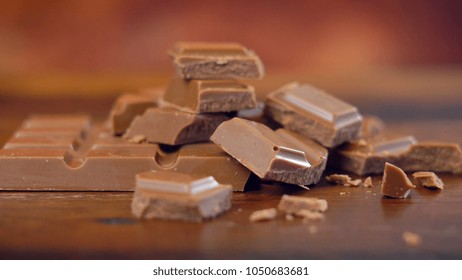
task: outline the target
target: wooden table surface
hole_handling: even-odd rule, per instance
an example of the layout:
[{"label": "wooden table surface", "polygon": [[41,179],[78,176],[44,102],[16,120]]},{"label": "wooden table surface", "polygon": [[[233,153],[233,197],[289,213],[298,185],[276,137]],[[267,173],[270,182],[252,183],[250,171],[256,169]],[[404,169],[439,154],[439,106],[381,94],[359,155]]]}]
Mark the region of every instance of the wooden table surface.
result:
[{"label": "wooden table surface", "polygon": [[[202,223],[194,223],[152,220],[138,220],[130,213],[131,192],[0,192],[0,259],[7,259],[462,259],[462,175],[440,174],[446,189],[439,191],[418,188],[406,199],[386,199],[381,196],[379,185],[381,175],[373,176],[374,188],[334,186],[322,181],[308,190],[293,186],[267,183],[262,185],[253,177],[248,184],[248,192],[233,194],[231,210],[215,219]],[[362,90],[334,90],[334,93],[357,105],[363,113],[380,115],[387,122],[389,130],[415,135],[418,139],[433,139],[462,143],[462,87],[457,84],[450,89],[441,84],[441,92],[413,92],[402,85],[403,93],[399,94],[400,84],[394,94],[387,95],[379,86],[367,93]],[[98,121],[104,119],[116,95],[86,96],[17,96],[5,94],[0,96],[0,144],[4,143],[22,121],[31,113],[88,112]],[[270,222],[250,223],[248,217],[254,210],[276,207],[282,194],[293,194],[327,199],[329,206],[324,221],[305,223],[301,220],[287,221],[282,216]],[[406,230],[422,236],[422,244],[416,247],[407,246],[401,237]]]}]

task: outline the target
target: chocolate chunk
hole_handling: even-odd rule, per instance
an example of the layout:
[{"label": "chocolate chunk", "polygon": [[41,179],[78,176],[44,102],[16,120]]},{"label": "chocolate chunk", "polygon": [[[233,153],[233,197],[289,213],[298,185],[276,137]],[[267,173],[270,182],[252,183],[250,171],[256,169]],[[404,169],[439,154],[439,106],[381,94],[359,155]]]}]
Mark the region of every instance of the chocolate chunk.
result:
[{"label": "chocolate chunk", "polygon": [[364,187],[368,188],[373,187],[372,178],[370,177],[368,177],[364,180],[363,185]]},{"label": "chocolate chunk", "polygon": [[258,222],[271,220],[276,218],[277,214],[277,209],[273,208],[268,208],[270,209],[265,209],[254,211],[249,217],[250,222]]},{"label": "chocolate chunk", "polygon": [[386,162],[398,165],[405,171],[409,172],[423,170],[428,170],[436,172],[448,172],[458,174],[462,174],[462,152],[459,145],[451,143],[425,142],[417,142],[414,137],[410,136],[404,137],[395,137],[364,139],[346,144],[335,150],[329,164],[347,171],[360,175],[376,173],[381,173],[384,167]]},{"label": "chocolate chunk", "polygon": [[140,91],[140,93],[136,94],[129,93],[119,96],[115,102],[110,112],[109,117],[109,123],[112,131],[114,135],[122,135],[130,125],[133,119],[137,116],[143,114],[146,110],[148,108],[157,106],[160,98],[165,90],[158,88],[153,88],[151,89],[145,89]]},{"label": "chocolate chunk", "polygon": [[178,75],[184,79],[238,79],[261,78],[264,76],[264,67],[259,57],[254,52],[239,44],[235,43],[202,43],[182,42],[174,45],[173,49],[169,53],[173,60]]},{"label": "chocolate chunk", "polygon": [[303,210],[314,211],[319,212],[323,212],[327,211],[328,205],[326,200],[317,198],[307,197],[283,195],[278,205],[278,210],[282,211],[288,214],[296,214]]},{"label": "chocolate chunk", "polygon": [[222,123],[216,130],[210,139],[218,145],[224,150],[261,178],[271,180],[301,185],[306,185],[316,183],[320,178],[326,164],[327,150],[314,142],[295,133],[283,130],[274,131],[262,124],[239,118],[233,118],[233,119]]},{"label": "chocolate chunk", "polygon": [[381,194],[388,197],[397,198],[406,198],[409,194],[411,190],[415,187],[411,182],[403,170],[396,166],[386,162],[383,176],[381,188]]},{"label": "chocolate chunk", "polygon": [[139,218],[149,219],[156,218],[172,220],[179,220],[200,222],[201,220],[212,218],[228,210],[231,206],[232,187],[228,185],[221,185],[212,177],[193,176],[186,174],[176,172],[162,171],[151,171],[136,174],[136,187],[133,200],[131,206],[133,214]]},{"label": "chocolate chunk", "polygon": [[419,171],[421,172],[416,172],[412,174],[413,178],[419,182],[419,184],[425,187],[433,189],[444,189],[444,184],[442,180],[434,173],[433,172]]},{"label": "chocolate chunk", "polygon": [[172,108],[150,108],[145,111],[143,115],[135,117],[124,136],[129,138],[134,136],[141,135],[145,136],[148,142],[172,145],[178,145],[191,143],[208,141],[210,137],[220,123],[228,119],[227,115],[221,114],[193,114],[176,110]]},{"label": "chocolate chunk", "polygon": [[332,174],[330,175],[325,177],[326,181],[332,183],[334,183],[338,185],[347,185],[352,179],[349,175],[341,174]]},{"label": "chocolate chunk", "polygon": [[[154,170],[168,170],[182,172],[197,176],[213,176],[224,184],[233,185],[235,191],[242,191],[251,171],[244,167],[213,143],[206,143],[186,145],[172,151],[165,151],[155,144],[133,144],[121,137],[113,137],[111,132],[103,129],[99,126],[88,126],[89,118],[56,115],[44,117],[33,117],[25,122],[0,152],[0,190],[75,190],[84,191],[89,190],[130,191],[135,189],[135,174],[145,171]],[[64,142],[56,141],[54,145],[43,145],[39,142],[30,142],[19,147],[9,144],[17,140],[17,135],[23,137],[35,129],[34,137],[61,137],[59,131],[66,135],[73,130],[76,140],[69,139]],[[78,142],[77,146],[71,143]]]},{"label": "chocolate chunk", "polygon": [[309,85],[300,85],[294,82],[272,92],[266,97],[266,107],[265,114],[286,128],[296,131],[306,136],[315,140],[326,147],[335,147],[345,142],[355,140],[360,136],[362,117],[358,112],[357,108]]},{"label": "chocolate chunk", "polygon": [[172,107],[185,112],[194,113],[232,112],[244,109],[255,108],[256,102],[255,89],[251,86],[245,85],[234,80],[192,80],[188,81],[183,79],[175,78],[171,83],[163,98],[164,106]]}]

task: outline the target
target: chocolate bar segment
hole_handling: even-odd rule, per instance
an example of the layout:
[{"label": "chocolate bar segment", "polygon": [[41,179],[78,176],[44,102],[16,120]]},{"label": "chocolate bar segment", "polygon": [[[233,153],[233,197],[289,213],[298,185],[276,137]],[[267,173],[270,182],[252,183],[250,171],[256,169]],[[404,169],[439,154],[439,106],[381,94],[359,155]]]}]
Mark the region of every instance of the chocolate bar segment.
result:
[{"label": "chocolate bar segment", "polygon": [[358,112],[357,108],[330,95],[321,90],[305,84],[301,85],[295,82],[284,86],[281,88],[270,93],[266,98],[266,107],[265,114],[286,128],[293,130],[315,140],[326,147],[335,147],[345,142],[355,140],[360,136],[362,117]]},{"label": "chocolate bar segment", "polygon": [[184,79],[238,79],[261,78],[264,76],[264,67],[259,57],[251,50],[237,43],[203,43],[181,42],[174,45],[169,54],[173,59],[177,74]]},{"label": "chocolate bar segment", "polygon": [[274,131],[262,124],[251,121],[238,118],[233,119],[222,123],[216,130],[210,139],[245,166],[261,178],[271,180],[302,185],[306,185],[315,183],[319,180],[325,165],[327,154],[327,150],[310,140],[306,141],[300,136],[283,130],[279,131]]},{"label": "chocolate bar segment", "polygon": [[133,119],[137,116],[142,114],[149,108],[158,106],[159,100],[163,94],[164,90],[159,88],[154,88],[150,89],[145,89],[136,94],[129,93],[119,96],[115,102],[110,112],[109,117],[109,123],[112,131],[114,135],[122,135],[130,125]]},{"label": "chocolate bar segment", "polygon": [[389,163],[385,163],[385,168],[383,172],[383,177],[382,181],[381,190],[382,195],[389,197],[396,198],[406,198],[409,194],[411,190],[415,187],[411,182],[403,170],[396,166]]},{"label": "chocolate bar segment", "polygon": [[191,143],[208,141],[210,137],[220,123],[229,118],[224,114],[193,114],[176,110],[172,108],[162,107],[164,108],[150,108],[146,110],[144,114],[135,118],[124,136],[129,138],[141,135],[145,136],[148,142],[172,145],[178,145]]},{"label": "chocolate bar segment", "polygon": [[234,80],[186,80],[175,78],[171,83],[163,98],[164,106],[169,106],[185,112],[194,113],[228,112],[252,108],[256,107],[256,100],[255,91],[252,86],[245,85]]},{"label": "chocolate bar segment", "polygon": [[[65,190],[86,191],[90,190],[107,191],[132,191],[135,187],[135,175],[140,172],[152,170],[168,170],[182,172],[197,176],[213,176],[225,184],[233,185],[236,191],[242,191],[251,172],[212,143],[192,144],[168,151],[164,150],[156,144],[134,144],[121,137],[113,137],[110,131],[96,125],[87,127],[88,119],[83,122],[79,115],[74,119],[63,116],[49,116],[40,123],[31,122],[35,119],[27,120],[14,135],[23,135],[23,130],[28,131],[34,127],[40,127],[41,134],[36,133],[29,143],[20,146],[11,144],[18,139],[14,136],[0,152],[0,190]],[[59,125],[65,135],[69,133],[69,127],[61,126],[63,119],[71,124],[80,125],[82,131],[75,131],[75,139],[67,142],[44,143],[31,141],[37,137],[49,137],[49,132],[53,135],[59,135]],[[79,145],[73,145],[77,141]]]},{"label": "chocolate bar segment", "polygon": [[420,171],[412,174],[412,177],[416,180],[417,180],[420,185],[427,188],[434,189],[440,189],[440,190],[444,189],[444,184],[443,182],[434,172]]},{"label": "chocolate bar segment", "polygon": [[347,171],[360,175],[378,173],[382,172],[386,162],[399,166],[405,171],[409,172],[423,170],[427,170],[437,172],[447,172],[457,174],[462,174],[462,152],[459,145],[452,143],[424,142],[417,142],[415,138],[411,136],[394,136],[392,137],[375,137],[371,139],[363,139],[350,143],[344,145],[335,150],[329,164]]},{"label": "chocolate bar segment", "polygon": [[156,218],[172,220],[194,221],[199,222],[205,219],[212,218],[228,210],[231,206],[232,187],[228,185],[221,185],[212,177],[200,177],[176,172],[160,171],[150,171],[137,174],[136,179],[136,188],[133,200],[131,206],[133,214],[137,217],[147,219]]}]

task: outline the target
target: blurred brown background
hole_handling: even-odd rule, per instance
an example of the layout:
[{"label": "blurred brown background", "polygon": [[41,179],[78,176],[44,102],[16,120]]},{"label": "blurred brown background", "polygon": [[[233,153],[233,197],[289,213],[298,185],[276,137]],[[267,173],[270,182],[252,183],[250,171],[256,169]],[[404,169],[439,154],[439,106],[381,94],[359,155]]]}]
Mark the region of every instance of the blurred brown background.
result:
[{"label": "blurred brown background", "polygon": [[226,1],[214,0],[192,1],[133,1],[111,0],[89,1],[75,0],[67,1],[48,0],[38,1],[11,1],[3,0],[0,9],[0,74],[14,73],[109,72],[174,72],[165,51],[177,40],[233,41],[241,42],[253,49],[261,56],[269,73],[282,71],[299,72],[307,71],[334,72],[350,71],[378,66],[401,65],[435,65],[462,64],[462,1],[434,1],[430,0],[410,1],[343,1],[339,0],[321,1],[254,1],[244,0]]}]

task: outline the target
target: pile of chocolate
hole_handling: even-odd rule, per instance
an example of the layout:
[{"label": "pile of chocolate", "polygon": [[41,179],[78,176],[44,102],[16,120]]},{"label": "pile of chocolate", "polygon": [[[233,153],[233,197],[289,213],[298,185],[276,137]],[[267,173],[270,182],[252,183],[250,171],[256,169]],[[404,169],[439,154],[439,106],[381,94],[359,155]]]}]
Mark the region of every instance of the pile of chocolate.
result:
[{"label": "pile of chocolate", "polygon": [[[358,175],[384,173],[383,195],[404,198],[412,186],[404,172],[424,171],[462,173],[462,152],[458,144],[446,143],[420,143],[410,136],[389,135],[384,129],[383,123],[376,118],[363,118],[355,107],[321,90],[305,84],[290,83],[268,94],[262,109],[256,99],[254,87],[238,81],[264,77],[263,64],[254,52],[239,44],[227,43],[178,43],[170,52],[178,74],[166,89],[147,89],[135,94],[126,94],[119,97],[110,113],[107,123],[102,125],[92,124],[88,116],[57,116],[45,115],[33,116],[26,120],[0,152],[0,190],[80,190],[135,191],[132,209],[136,216],[148,218],[154,217],[197,221],[215,216],[230,208],[232,191],[243,191],[251,171],[262,179],[304,186],[318,183],[328,165]],[[277,124],[280,128],[274,130],[265,124],[265,118]],[[253,117],[263,121],[258,123]]]}]

